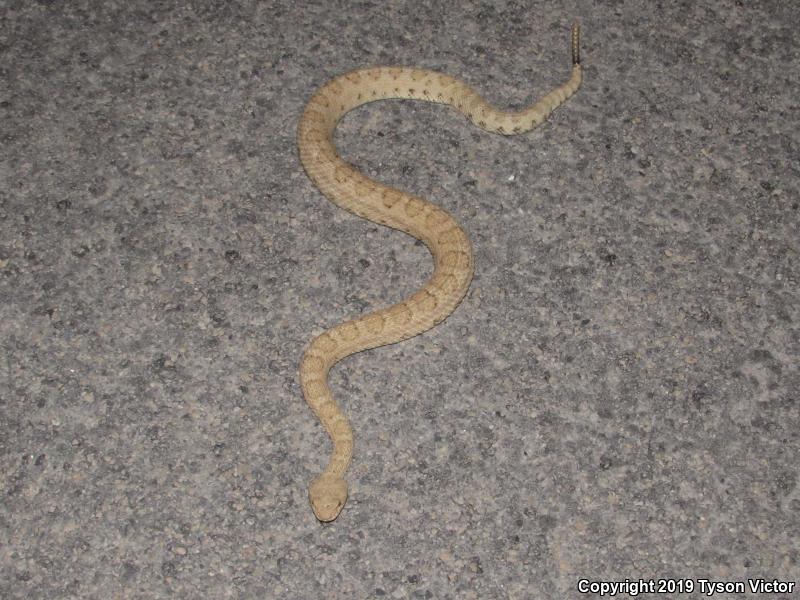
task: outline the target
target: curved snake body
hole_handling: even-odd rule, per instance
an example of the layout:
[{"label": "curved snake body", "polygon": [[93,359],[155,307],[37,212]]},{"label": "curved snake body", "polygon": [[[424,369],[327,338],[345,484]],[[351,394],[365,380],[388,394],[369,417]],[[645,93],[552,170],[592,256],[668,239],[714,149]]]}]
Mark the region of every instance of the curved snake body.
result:
[{"label": "curved snake body", "polygon": [[473,272],[473,258],[469,238],[460,225],[443,209],[423,199],[374,181],[353,168],[338,155],[333,140],[333,132],[339,119],[350,110],[372,101],[395,98],[415,99],[450,105],[467,116],[473,123],[486,130],[507,135],[526,132],[537,126],[556,108],[574,94],[580,85],[582,76],[579,55],[579,29],[575,24],[572,29],[572,77],[526,109],[516,112],[500,111],[491,106],[466,84],[450,76],[423,69],[382,67],[357,70],[335,78],[316,92],[307,105],[298,126],[298,143],[301,162],[312,181],[335,204],[366,219],[407,233],[421,240],[431,252],[434,262],[434,273],[420,290],[399,303],[335,326],[313,339],[305,353],[300,368],[300,381],[305,398],[327,431],[333,443],[333,451],[328,466],[309,486],[309,498],[316,517],[323,522],[335,520],[345,504],[348,492],[343,476],[351,460],[353,448],[353,433],[348,420],[334,399],[327,381],[328,372],[335,363],[354,353],[411,338],[442,322],[459,304],[469,287]]}]

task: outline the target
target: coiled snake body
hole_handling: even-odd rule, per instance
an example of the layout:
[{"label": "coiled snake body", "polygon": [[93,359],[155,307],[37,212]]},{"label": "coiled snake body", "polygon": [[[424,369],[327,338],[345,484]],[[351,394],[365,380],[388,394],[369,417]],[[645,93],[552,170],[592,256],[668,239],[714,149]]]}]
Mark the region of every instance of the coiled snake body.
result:
[{"label": "coiled snake body", "polygon": [[327,381],[328,372],[335,363],[354,353],[411,338],[442,322],[459,304],[469,287],[473,272],[473,258],[469,238],[460,225],[443,209],[423,199],[371,180],[338,156],[333,141],[333,132],[340,117],[354,108],[372,101],[394,98],[415,99],[451,105],[464,114],[474,123],[487,131],[510,135],[529,131],[538,125],[556,108],[574,94],[580,85],[582,76],[579,54],[579,29],[576,23],[572,29],[572,73],[570,79],[528,108],[517,112],[505,112],[493,108],[466,84],[452,77],[423,69],[382,67],[357,70],[335,78],[320,89],[308,102],[298,126],[298,143],[301,162],[312,181],[335,204],[366,219],[407,233],[421,240],[431,252],[435,265],[433,274],[421,289],[401,302],[335,326],[313,339],[305,353],[300,368],[300,381],[305,398],[327,431],[333,443],[333,452],[325,471],[310,483],[309,498],[315,515],[322,522],[332,521],[338,516],[347,499],[347,485],[343,476],[352,458],[353,434],[348,420],[334,399]]}]

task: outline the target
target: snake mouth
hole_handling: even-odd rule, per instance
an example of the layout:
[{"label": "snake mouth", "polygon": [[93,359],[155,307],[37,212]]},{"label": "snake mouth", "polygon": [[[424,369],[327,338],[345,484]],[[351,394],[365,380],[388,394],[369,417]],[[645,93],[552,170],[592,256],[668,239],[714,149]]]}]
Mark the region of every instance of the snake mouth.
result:
[{"label": "snake mouth", "polygon": [[312,505],[312,509],[316,517],[320,522],[325,524],[333,522],[338,517],[344,505],[338,503],[333,506],[326,505],[326,506],[319,507]]}]

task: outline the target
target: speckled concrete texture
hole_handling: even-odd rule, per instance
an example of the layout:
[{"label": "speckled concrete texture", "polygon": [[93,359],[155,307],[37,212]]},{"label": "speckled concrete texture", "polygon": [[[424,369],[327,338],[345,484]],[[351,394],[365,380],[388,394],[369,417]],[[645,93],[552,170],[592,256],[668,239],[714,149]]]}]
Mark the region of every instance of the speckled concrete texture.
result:
[{"label": "speckled concrete texture", "polygon": [[[692,579],[696,597],[701,580],[800,579],[800,108],[800,14],[790,1],[441,2],[400,0],[349,2],[0,2],[0,595],[3,599],[298,598],[543,599],[597,597],[577,591],[579,580]],[[453,212],[473,238],[477,274],[466,300],[444,324],[414,340],[348,358],[332,372],[331,385],[351,416],[357,437],[349,501],[339,521],[323,527],[308,507],[305,488],[326,462],[329,441],[302,399],[296,372],[306,342],[326,327],[414,292],[432,270],[425,248],[408,237],[349,215],[328,202],[308,181],[297,158],[294,130],[306,100],[330,76],[374,63],[423,66],[462,77],[500,107],[522,107],[569,75],[569,24],[577,17],[584,27],[585,86],[546,123],[530,134],[509,138],[483,133],[448,108],[405,101],[375,103],[346,116],[336,135],[341,154],[369,175],[431,199]]]}]

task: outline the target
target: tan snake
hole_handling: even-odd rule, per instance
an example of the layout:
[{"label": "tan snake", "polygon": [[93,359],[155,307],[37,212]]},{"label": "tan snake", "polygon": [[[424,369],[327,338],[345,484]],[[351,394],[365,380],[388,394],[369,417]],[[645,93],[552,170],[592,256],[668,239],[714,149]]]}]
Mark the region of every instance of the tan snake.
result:
[{"label": "tan snake", "polygon": [[305,353],[300,366],[300,381],[305,398],[327,431],[333,443],[332,456],[324,472],[310,483],[309,498],[316,518],[324,522],[335,520],[347,500],[348,488],[343,476],[352,458],[353,432],[348,420],[334,399],[327,381],[330,368],[345,357],[364,350],[398,342],[420,334],[444,320],[460,303],[470,284],[473,272],[473,258],[469,238],[460,225],[446,211],[423,199],[371,180],[342,159],[337,153],[333,140],[333,133],[339,119],[350,110],[372,101],[394,98],[426,100],[430,102],[448,104],[464,114],[474,123],[487,131],[510,135],[529,131],[541,123],[556,108],[576,92],[582,79],[579,51],[579,25],[572,26],[571,39],[573,69],[569,79],[528,108],[517,112],[506,112],[495,109],[462,81],[446,75],[423,69],[381,67],[356,70],[333,79],[316,92],[307,104],[298,126],[298,144],[301,161],[308,175],[325,196],[340,207],[368,220],[408,233],[424,243],[434,257],[434,272],[423,288],[401,302],[335,326],[313,339]]}]

